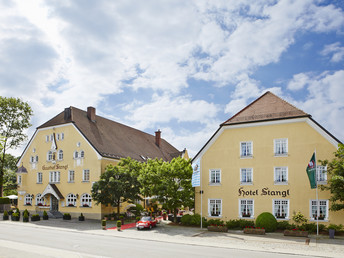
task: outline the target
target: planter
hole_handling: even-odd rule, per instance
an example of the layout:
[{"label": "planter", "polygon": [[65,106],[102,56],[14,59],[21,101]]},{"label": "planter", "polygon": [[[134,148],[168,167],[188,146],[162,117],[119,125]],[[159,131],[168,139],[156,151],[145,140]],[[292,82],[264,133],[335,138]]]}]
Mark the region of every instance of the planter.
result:
[{"label": "planter", "polygon": [[264,235],[265,233],[265,229],[251,228],[244,228],[243,232],[246,234],[253,234]]},{"label": "planter", "polygon": [[44,214],[42,218],[44,219],[42,220],[48,220],[49,219],[48,215],[45,216]]},{"label": "planter", "polygon": [[335,229],[329,229],[329,237],[330,239],[334,239],[335,233]]},{"label": "planter", "polygon": [[284,230],[284,236],[291,236],[304,237],[308,237],[308,231],[291,230],[290,230]]},{"label": "planter", "polygon": [[79,221],[84,221],[85,219],[85,217],[83,216],[79,216],[78,220],[79,218]]},{"label": "planter", "polygon": [[104,230],[106,230],[106,220],[102,220],[101,223],[103,231]]},{"label": "planter", "polygon": [[7,215],[3,215],[3,220],[9,220],[9,216]]},{"label": "planter", "polygon": [[229,229],[225,226],[209,226],[207,227],[208,231],[219,232],[227,232],[228,230]]}]

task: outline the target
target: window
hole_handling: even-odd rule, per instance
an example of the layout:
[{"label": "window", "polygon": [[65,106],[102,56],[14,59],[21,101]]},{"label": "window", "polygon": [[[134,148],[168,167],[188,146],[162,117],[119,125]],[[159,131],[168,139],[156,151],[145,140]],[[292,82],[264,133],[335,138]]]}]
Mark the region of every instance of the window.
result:
[{"label": "window", "polygon": [[273,200],[273,202],[274,216],[278,219],[287,219],[289,216],[289,200]]},{"label": "window", "polygon": [[54,139],[54,135],[52,133],[50,136],[50,141],[53,141]]},{"label": "window", "polygon": [[70,207],[75,207],[76,205],[76,199],[77,199],[76,195],[75,195],[71,193],[72,194],[68,194],[67,196],[66,205]]},{"label": "window", "polygon": [[317,175],[317,183],[320,184],[327,184],[327,166],[318,166],[316,167]]},{"label": "window", "polygon": [[63,150],[59,150],[58,153],[58,160],[63,160]]},{"label": "window", "polygon": [[89,181],[90,179],[90,171],[88,170],[83,170],[83,181]]},{"label": "window", "polygon": [[254,205],[254,201],[251,199],[241,199],[240,202],[240,214],[239,216],[243,218],[251,218],[253,217]]},{"label": "window", "polygon": [[252,142],[241,142],[241,157],[252,157],[253,153],[252,148],[252,144],[253,146]]},{"label": "window", "polygon": [[32,205],[32,196],[30,194],[26,194],[25,196],[25,200],[23,201],[25,201],[24,205]]},{"label": "window", "polygon": [[22,181],[22,176],[20,175],[17,176],[17,181],[18,185],[21,185]]},{"label": "window", "polygon": [[39,194],[36,195],[36,205],[39,206],[43,206],[45,204],[45,200],[43,196],[39,193]]},{"label": "window", "polygon": [[84,158],[84,151],[81,151],[80,154],[80,158]]},{"label": "window", "polygon": [[46,142],[49,142],[49,135],[46,135]]},{"label": "window", "polygon": [[288,139],[275,139],[274,142],[274,150],[275,156],[284,156],[288,154]]},{"label": "window", "polygon": [[59,141],[60,139],[60,134],[56,134],[56,140]]},{"label": "window", "polygon": [[53,159],[53,155],[52,151],[48,151],[47,156],[47,161],[52,161]]},{"label": "window", "polygon": [[275,184],[287,184],[288,182],[288,171],[287,167],[275,167],[274,176],[274,180]]},{"label": "window", "polygon": [[72,170],[71,169],[68,173],[68,182],[72,183],[73,181],[74,183],[75,177],[75,172]]},{"label": "window", "polygon": [[81,197],[81,206],[84,207],[91,207],[92,201],[91,195],[87,194],[83,194]]},{"label": "window", "polygon": [[210,172],[210,184],[219,184],[221,181],[221,170],[217,169],[211,169]]},{"label": "window", "polygon": [[74,159],[77,159],[78,157],[79,156],[77,151],[75,151],[74,154]]},{"label": "window", "polygon": [[50,175],[49,182],[52,183],[59,183],[60,181],[60,172],[58,171],[50,171]]},{"label": "window", "polygon": [[253,180],[252,179],[252,168],[242,168],[240,172],[240,176],[241,184],[252,184]]},{"label": "window", "polygon": [[42,183],[43,179],[43,173],[42,172],[38,172],[37,175],[37,183]]},{"label": "window", "polygon": [[328,200],[311,200],[311,219],[317,220],[318,209],[319,207],[319,215],[318,220],[328,220]]},{"label": "window", "polygon": [[208,202],[209,211],[208,209],[209,215],[210,216],[214,217],[218,217],[222,216],[222,200],[218,199],[209,199],[209,204]]},{"label": "window", "polygon": [[63,140],[64,140],[64,133],[61,133],[60,135],[60,139]]}]

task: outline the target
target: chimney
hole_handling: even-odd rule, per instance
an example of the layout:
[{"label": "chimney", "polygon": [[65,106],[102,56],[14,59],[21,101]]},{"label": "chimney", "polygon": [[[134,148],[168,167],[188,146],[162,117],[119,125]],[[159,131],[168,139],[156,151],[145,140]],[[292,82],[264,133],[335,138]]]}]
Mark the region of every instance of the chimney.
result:
[{"label": "chimney", "polygon": [[64,113],[64,120],[66,120],[66,121],[71,119],[71,108],[69,107],[70,108],[65,108]]},{"label": "chimney", "polygon": [[159,128],[158,131],[155,132],[155,144],[159,147],[160,147],[161,139],[161,132]]},{"label": "chimney", "polygon": [[96,109],[93,107],[88,107],[87,110],[87,115],[88,119],[89,119],[93,122],[97,121],[96,120]]}]

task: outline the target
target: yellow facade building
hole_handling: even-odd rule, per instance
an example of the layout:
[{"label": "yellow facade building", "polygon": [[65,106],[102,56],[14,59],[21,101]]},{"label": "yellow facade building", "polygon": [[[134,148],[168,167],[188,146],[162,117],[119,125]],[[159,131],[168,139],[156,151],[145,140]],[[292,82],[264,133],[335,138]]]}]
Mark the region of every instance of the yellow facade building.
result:
[{"label": "yellow facade building", "polygon": [[[318,190],[318,199],[316,199],[316,189],[311,189],[309,180],[306,172],[306,168],[314,152],[316,151],[316,160],[334,159],[333,153],[337,150],[339,141],[319,124],[308,114],[288,103],[270,92],[267,92],[221,125],[218,129],[193,159],[193,163],[200,163],[200,186],[195,188],[195,208],[196,212],[208,218],[219,218],[223,220],[238,219],[254,219],[263,212],[271,212],[279,220],[285,220],[294,223],[291,219],[294,212],[300,212],[308,218],[310,222],[315,222],[319,211],[318,219],[325,224],[333,223],[337,224],[344,223],[344,211],[333,212],[329,210],[329,204],[330,192]],[[317,165],[317,179],[318,185],[327,183],[326,167]]]},{"label": "yellow facade building", "polygon": [[[96,108],[90,107],[85,111],[73,107],[69,107],[55,117],[38,127],[25,149],[18,163],[17,177],[19,186],[18,191],[18,208],[22,210],[26,209],[31,212],[42,212],[46,210],[52,216],[69,212],[74,218],[82,213],[86,218],[99,219],[105,214],[113,212],[114,208],[96,204],[92,201],[91,192],[92,184],[98,180],[108,164],[117,164],[121,158],[131,157],[133,159],[143,162],[149,158],[158,158],[168,162],[175,157],[188,155],[186,151],[179,151],[161,137],[160,129],[152,135],[96,115]],[[126,209],[126,205],[122,205],[122,211]]]}]

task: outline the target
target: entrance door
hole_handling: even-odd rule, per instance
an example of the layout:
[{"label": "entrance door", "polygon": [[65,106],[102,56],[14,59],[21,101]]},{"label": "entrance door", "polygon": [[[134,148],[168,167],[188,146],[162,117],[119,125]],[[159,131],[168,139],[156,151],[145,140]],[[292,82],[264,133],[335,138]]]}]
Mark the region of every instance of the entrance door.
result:
[{"label": "entrance door", "polygon": [[53,195],[51,195],[51,211],[58,211],[58,199]]}]

